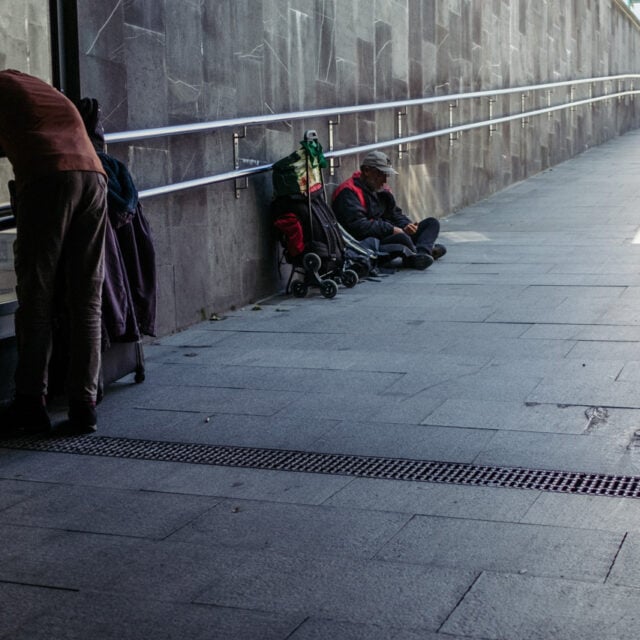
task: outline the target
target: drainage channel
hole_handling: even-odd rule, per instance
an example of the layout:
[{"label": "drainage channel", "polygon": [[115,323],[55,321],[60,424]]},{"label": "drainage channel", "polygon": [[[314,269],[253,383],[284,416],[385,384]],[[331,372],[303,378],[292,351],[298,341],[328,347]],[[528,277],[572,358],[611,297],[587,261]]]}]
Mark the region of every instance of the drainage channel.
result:
[{"label": "drainage channel", "polygon": [[602,496],[640,498],[640,477],[590,473],[476,465],[463,463],[289,450],[147,440],[99,436],[52,438],[26,437],[0,441],[1,448],[155,461],[175,462],[268,470],[342,475],[355,477],[493,487],[515,488],[564,493]]}]

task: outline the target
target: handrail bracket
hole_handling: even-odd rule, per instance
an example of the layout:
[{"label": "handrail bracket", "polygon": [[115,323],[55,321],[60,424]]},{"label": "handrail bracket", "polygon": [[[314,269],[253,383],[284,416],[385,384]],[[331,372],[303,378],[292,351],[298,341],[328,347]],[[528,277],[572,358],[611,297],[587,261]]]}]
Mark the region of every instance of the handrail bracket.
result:
[{"label": "handrail bracket", "polygon": [[[525,114],[527,111],[526,104],[527,98],[528,100],[529,94],[528,93],[521,93],[521,113]],[[521,122],[521,128],[525,129],[529,121],[529,117],[522,117]]]},{"label": "handrail bracket", "polygon": [[[329,119],[328,124],[328,137],[329,151],[334,151],[335,133],[335,127],[341,123],[341,117],[339,113],[335,119]],[[330,176],[335,176],[335,170],[340,167],[340,160],[336,161],[334,157],[329,158],[329,170]]]},{"label": "handrail bracket", "polygon": [[[494,117],[494,105],[497,101],[497,98],[494,96],[488,98],[489,111],[488,120],[492,121]],[[493,133],[497,131],[497,125],[493,124],[489,124],[489,136],[492,137]]]},{"label": "handrail bracket", "polygon": [[[237,170],[240,168],[239,140],[246,137],[247,133],[247,127],[243,126],[242,133],[234,132],[233,135],[233,155],[234,169]],[[234,181],[235,195],[236,199],[240,199],[240,192],[248,188],[249,185],[248,176],[246,176],[242,179],[242,183],[237,177]]]},{"label": "handrail bracket", "polygon": [[[448,107],[449,115],[449,128],[453,129],[454,125],[454,121],[453,114],[454,110],[458,107],[458,101],[456,101],[449,103],[449,109]],[[449,132],[449,138],[450,146],[459,139],[460,134],[459,130],[455,132]]]},{"label": "handrail bracket", "polygon": [[[402,139],[404,135],[404,126],[406,121],[407,113],[406,109],[401,109],[396,112],[397,132],[397,138]],[[402,159],[403,155],[408,152],[408,145],[398,144],[398,159]]]}]

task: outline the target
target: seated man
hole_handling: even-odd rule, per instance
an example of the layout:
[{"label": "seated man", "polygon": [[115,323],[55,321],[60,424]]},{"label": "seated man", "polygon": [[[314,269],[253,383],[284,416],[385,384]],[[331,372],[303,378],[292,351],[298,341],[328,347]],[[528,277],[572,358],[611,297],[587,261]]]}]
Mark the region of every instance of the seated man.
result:
[{"label": "seated man", "polygon": [[375,239],[380,251],[388,253],[392,257],[402,256],[404,266],[421,270],[425,269],[446,253],[446,247],[435,243],[441,226],[436,218],[430,217],[422,220],[418,223],[411,221],[396,204],[394,196],[386,185],[387,177],[392,174],[397,175],[387,155],[381,151],[376,150],[369,153],[363,159],[360,171],[338,186],[333,196],[333,209],[340,224],[358,240],[366,242]]}]

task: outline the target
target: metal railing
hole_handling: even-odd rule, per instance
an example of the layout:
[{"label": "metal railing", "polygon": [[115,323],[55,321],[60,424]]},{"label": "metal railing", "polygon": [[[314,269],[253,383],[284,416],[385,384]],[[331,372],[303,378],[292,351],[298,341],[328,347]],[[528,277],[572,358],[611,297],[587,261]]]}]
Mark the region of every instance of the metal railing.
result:
[{"label": "metal railing", "polygon": [[[401,148],[409,144],[437,137],[448,136],[452,139],[460,133],[486,127],[492,134],[498,125],[519,120],[524,122],[533,117],[613,100],[621,100],[627,97],[633,98],[640,90],[634,87],[634,82],[640,83],[640,74],[622,74],[611,76],[605,76],[501,89],[486,90],[388,102],[238,118],[209,122],[178,125],[133,131],[105,134],[107,144],[129,143],[141,140],[180,135],[201,134],[224,129],[234,129],[314,118],[337,118],[337,122],[329,119],[329,146],[324,155],[330,159],[365,153],[371,150],[396,146]],[[341,116],[395,109],[398,121],[397,136],[389,140],[337,150],[333,148],[333,127],[339,124]],[[223,173],[142,190],[138,193],[141,199],[168,194],[187,189],[233,180],[244,179],[271,169],[271,163],[240,169],[237,152],[239,139],[244,136],[233,133],[235,169]],[[446,103],[450,105],[449,126],[410,135],[402,135],[402,118],[408,108]],[[453,123],[452,110],[460,101],[488,99],[488,119],[458,124]],[[497,117],[493,116],[495,102],[499,96],[511,96],[521,94],[520,108],[517,112]],[[546,106],[527,111],[524,106],[527,100],[531,102],[531,94],[538,94],[546,91]],[[553,104],[551,96],[563,88],[568,90],[564,98]],[[582,87],[588,88],[588,96],[578,99],[576,93]],[[0,217],[0,228],[6,228],[6,222],[13,220],[12,216]],[[9,204],[0,205],[0,215],[10,211]]]}]

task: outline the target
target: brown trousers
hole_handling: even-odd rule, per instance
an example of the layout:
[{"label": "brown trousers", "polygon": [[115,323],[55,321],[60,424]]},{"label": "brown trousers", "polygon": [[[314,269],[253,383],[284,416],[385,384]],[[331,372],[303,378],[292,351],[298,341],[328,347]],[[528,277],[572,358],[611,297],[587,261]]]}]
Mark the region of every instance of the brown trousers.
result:
[{"label": "brown trousers", "polygon": [[48,176],[26,184],[16,183],[16,209],[17,233],[14,250],[18,305],[15,319],[18,350],[18,363],[15,376],[16,393],[32,396],[46,395],[48,386],[48,368],[52,347],[52,323],[54,304],[61,294],[57,289],[57,283],[63,278],[70,329],[69,373],[67,383],[70,402],[96,401],[100,367],[101,341],[101,302],[104,273],[104,243],[106,219],[106,178],[97,172],[67,171]]}]

